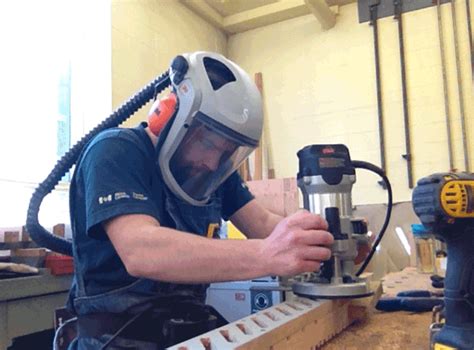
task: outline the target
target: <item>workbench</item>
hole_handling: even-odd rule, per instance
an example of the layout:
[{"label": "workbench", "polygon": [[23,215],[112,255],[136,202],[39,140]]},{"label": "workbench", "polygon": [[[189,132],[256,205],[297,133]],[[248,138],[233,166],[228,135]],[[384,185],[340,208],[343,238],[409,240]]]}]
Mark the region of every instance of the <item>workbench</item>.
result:
[{"label": "workbench", "polygon": [[[375,310],[372,315],[368,319],[356,323],[350,326],[344,331],[327,343],[322,349],[327,350],[345,349],[349,350],[366,349],[389,349],[394,350],[401,349],[405,350],[410,349],[429,349],[429,328],[432,316],[431,312],[415,313],[403,311],[391,312],[382,312]],[[394,296],[399,292],[404,290],[423,289],[433,291],[441,291],[438,289],[434,289],[431,285],[430,275],[417,273],[416,268],[409,267],[400,272],[388,274],[383,280],[383,285],[384,295],[390,296]]]},{"label": "workbench", "polygon": [[378,281],[370,282],[375,295],[366,298],[333,300],[313,300],[306,298],[296,297],[216,329],[170,347],[171,350],[222,349],[250,350],[257,349],[281,350],[294,349],[322,349],[326,350],[345,349],[427,349],[429,345],[429,327],[431,320],[431,312],[416,314],[405,312],[382,313],[374,310],[375,305],[382,294],[382,286],[387,296],[394,296],[402,290],[420,289],[433,291],[429,275],[418,274],[414,268],[408,268],[401,272],[390,274],[384,277],[382,284]]},{"label": "workbench", "polygon": [[40,269],[40,274],[35,276],[22,277],[0,280],[0,349],[7,349],[11,344],[13,338],[54,328],[54,310],[65,305],[69,289],[71,285],[72,275],[52,276],[48,269]]}]

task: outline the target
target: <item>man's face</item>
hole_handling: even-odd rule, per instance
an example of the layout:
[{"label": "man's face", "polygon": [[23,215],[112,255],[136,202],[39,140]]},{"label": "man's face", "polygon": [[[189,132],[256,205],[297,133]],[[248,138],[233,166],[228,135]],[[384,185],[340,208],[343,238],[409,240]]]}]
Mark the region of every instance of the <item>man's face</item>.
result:
[{"label": "man's face", "polygon": [[198,185],[202,181],[218,169],[220,164],[231,156],[236,149],[236,145],[232,142],[217,134],[202,124],[193,130],[190,130],[186,136],[184,142],[179,148],[176,159],[176,167],[174,173],[177,179],[180,184],[193,178],[194,185]]}]

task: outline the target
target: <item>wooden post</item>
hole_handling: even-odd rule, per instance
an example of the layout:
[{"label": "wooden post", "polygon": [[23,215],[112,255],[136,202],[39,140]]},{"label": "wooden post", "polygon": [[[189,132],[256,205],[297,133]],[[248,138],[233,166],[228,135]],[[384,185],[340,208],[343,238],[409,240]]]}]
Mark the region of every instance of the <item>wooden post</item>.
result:
[{"label": "wooden post", "polygon": [[[263,116],[263,134],[262,138],[263,142],[261,140],[259,147],[255,152],[255,176],[252,180],[259,180],[263,178],[263,173],[262,169],[263,161],[263,154],[265,154],[265,158],[267,163],[267,179],[275,179],[275,170],[274,170],[270,144],[270,133],[268,127],[268,120],[265,116],[265,108],[263,107],[264,111]],[[263,77],[261,72],[256,73],[254,78],[256,85],[260,92],[262,97],[262,103],[264,98],[263,83]],[[261,177],[257,178],[260,174]]]},{"label": "wooden post", "polygon": [[65,237],[65,224],[58,224],[53,227],[53,234],[54,234],[63,238]]},{"label": "wooden post", "polygon": [[[259,145],[255,151],[254,164],[255,165],[254,169],[254,173],[253,180],[260,180],[263,178],[262,169],[262,161],[263,163],[262,154],[262,149],[264,146],[261,140]],[[260,73],[255,73],[254,77],[255,83],[261,95],[263,101],[263,86],[262,73],[258,72]],[[265,123],[264,120],[263,123]]]}]

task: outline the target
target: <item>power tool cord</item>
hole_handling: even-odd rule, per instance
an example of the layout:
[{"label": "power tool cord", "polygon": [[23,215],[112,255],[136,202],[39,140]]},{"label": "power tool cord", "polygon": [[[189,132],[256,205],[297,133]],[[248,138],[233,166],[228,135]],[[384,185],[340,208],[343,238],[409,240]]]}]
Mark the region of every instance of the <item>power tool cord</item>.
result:
[{"label": "power tool cord", "polygon": [[381,229],[376,238],[370,252],[357,272],[355,276],[360,276],[364,271],[368,265],[383,237],[388,227],[391,215],[393,204],[393,195],[391,185],[384,171],[380,168],[370,163],[363,161],[352,161],[353,167],[358,168],[365,169],[373,172],[379,175],[383,180],[386,186],[387,191],[388,195],[388,201],[385,219]]},{"label": "power tool cord", "polygon": [[52,234],[39,223],[38,215],[41,204],[46,195],[52,191],[62,178],[77,161],[83,149],[89,142],[94,137],[99,133],[107,129],[118,126],[129,118],[157,94],[170,85],[170,79],[167,71],[150,83],[121,106],[106,119],[98,125],[73,146],[56,164],[54,168],[44,181],[38,185],[30,200],[27,216],[27,229],[31,237],[38,245],[66,255],[72,256],[72,242]]}]

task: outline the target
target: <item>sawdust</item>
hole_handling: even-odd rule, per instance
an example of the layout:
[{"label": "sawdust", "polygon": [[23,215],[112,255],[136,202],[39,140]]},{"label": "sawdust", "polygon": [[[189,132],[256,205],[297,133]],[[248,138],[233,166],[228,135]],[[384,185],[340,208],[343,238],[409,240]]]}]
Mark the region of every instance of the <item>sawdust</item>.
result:
[{"label": "sawdust", "polygon": [[418,349],[426,350],[429,346],[429,326],[431,322],[431,312],[419,313],[399,312],[385,313],[376,311],[369,319],[352,325],[320,349],[327,350],[337,350],[341,349],[352,350],[372,349],[376,350],[389,349],[397,350]]}]

